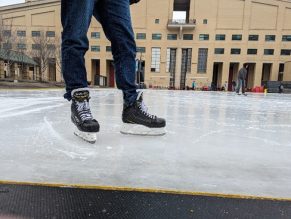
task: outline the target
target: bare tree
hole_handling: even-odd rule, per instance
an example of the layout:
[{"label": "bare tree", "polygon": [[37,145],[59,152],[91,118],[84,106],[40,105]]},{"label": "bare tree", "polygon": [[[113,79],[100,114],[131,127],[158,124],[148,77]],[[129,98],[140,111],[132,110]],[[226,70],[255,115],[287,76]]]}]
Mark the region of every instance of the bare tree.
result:
[{"label": "bare tree", "polygon": [[55,55],[56,65],[57,71],[61,73],[62,76],[62,58],[61,43],[61,36],[56,36],[55,41]]},{"label": "bare tree", "polygon": [[3,21],[1,18],[1,25],[0,23],[1,29],[1,37],[2,51],[5,58],[6,70],[6,76],[4,77],[14,77],[14,79],[16,75],[14,73],[12,76],[11,71],[11,67],[14,63],[13,58],[13,50],[15,46],[16,36],[15,32],[13,29],[13,22],[12,18],[11,20]]},{"label": "bare tree", "polygon": [[24,62],[25,55],[26,57],[27,55],[27,46],[26,33],[25,28],[21,27],[23,28],[18,28],[16,31],[17,35],[16,42],[15,41],[16,45],[15,46],[17,54],[19,58],[19,62],[18,63],[20,66],[20,73],[22,76],[22,78],[26,78],[27,76],[27,69],[25,68],[26,66]]},{"label": "bare tree", "polygon": [[46,81],[50,78],[45,74],[47,72],[49,65],[55,58],[55,37],[51,37],[47,35],[45,31],[39,31],[39,35],[34,37],[33,37],[32,41],[33,41],[31,54],[34,58],[37,63],[39,67],[39,80],[42,81]]}]

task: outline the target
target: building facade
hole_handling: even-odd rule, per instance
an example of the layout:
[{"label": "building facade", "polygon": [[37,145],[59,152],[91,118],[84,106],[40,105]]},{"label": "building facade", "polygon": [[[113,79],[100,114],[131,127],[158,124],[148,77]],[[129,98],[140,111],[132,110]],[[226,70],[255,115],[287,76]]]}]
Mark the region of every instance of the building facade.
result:
[{"label": "building facade", "polygon": [[[226,86],[230,91],[232,82],[236,80],[238,70],[242,67],[243,63],[249,63],[247,83],[248,88],[259,86],[265,81],[291,80],[291,0],[153,0],[143,0],[139,4],[131,6],[133,23],[137,45],[137,57],[139,61],[137,67],[137,80],[144,83],[149,87],[174,87],[179,90],[192,85],[193,80],[198,87],[214,85],[216,87]],[[13,23],[18,29],[26,32],[27,48],[33,50],[33,38],[35,33],[41,31],[52,34],[52,37],[59,38],[62,30],[60,20],[60,1],[54,0],[27,0],[26,3],[2,7],[0,9],[0,15],[3,21]],[[115,87],[115,78],[110,43],[106,38],[99,23],[93,18],[88,34],[90,41],[90,48],[86,56],[87,80],[92,84],[111,87]],[[56,68],[55,77],[49,77],[58,81],[62,81],[61,70]],[[180,17],[176,17],[177,12],[182,12]]]}]

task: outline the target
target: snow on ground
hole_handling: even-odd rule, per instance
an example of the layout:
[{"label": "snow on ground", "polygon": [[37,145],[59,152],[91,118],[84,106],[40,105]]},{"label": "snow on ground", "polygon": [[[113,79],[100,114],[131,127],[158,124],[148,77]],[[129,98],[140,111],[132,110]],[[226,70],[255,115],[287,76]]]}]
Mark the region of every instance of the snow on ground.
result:
[{"label": "snow on ground", "polygon": [[165,189],[266,196],[291,198],[291,95],[267,94],[250,94],[246,97],[231,93],[178,91],[160,91],[146,90],[144,98],[150,112],[167,118],[167,135],[160,137],[127,136],[120,134],[122,103],[120,90],[93,90],[91,102],[92,112],[101,125],[101,130],[96,144],[92,145],[82,141],[73,135],[73,126],[70,120],[70,103],[62,98],[63,90],[29,91],[7,91],[1,90],[0,95],[0,180],[74,184],[85,184]]}]

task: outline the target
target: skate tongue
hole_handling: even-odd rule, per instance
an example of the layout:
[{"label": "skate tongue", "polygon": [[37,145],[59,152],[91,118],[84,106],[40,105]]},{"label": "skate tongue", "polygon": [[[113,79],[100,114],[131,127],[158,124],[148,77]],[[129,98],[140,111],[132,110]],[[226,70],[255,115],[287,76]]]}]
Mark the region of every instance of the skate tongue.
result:
[{"label": "skate tongue", "polygon": [[80,101],[88,100],[89,98],[89,91],[87,91],[83,90],[85,91],[80,91],[74,92],[73,97],[75,100]]},{"label": "skate tongue", "polygon": [[143,102],[143,92],[139,91],[141,92],[138,92],[138,95],[136,100],[139,102]]}]

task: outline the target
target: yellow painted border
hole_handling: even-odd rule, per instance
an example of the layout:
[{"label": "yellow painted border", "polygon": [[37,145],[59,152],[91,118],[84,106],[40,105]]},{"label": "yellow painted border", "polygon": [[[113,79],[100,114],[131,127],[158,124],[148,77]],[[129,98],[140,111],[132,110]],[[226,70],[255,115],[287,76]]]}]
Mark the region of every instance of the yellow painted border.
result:
[{"label": "yellow painted border", "polygon": [[261,200],[280,201],[286,201],[291,202],[291,198],[279,198],[263,196],[246,195],[234,194],[213,193],[207,192],[185,191],[176,190],[158,189],[145,188],[125,187],[106,186],[90,185],[72,184],[50,183],[37,183],[31,182],[9,181],[1,181],[0,179],[0,185],[6,184],[9,185],[14,185],[37,186],[49,187],[64,188],[69,188],[90,189],[95,190],[118,191],[138,192],[157,193],[169,194],[180,195],[201,196],[210,197],[225,198],[240,199]]}]

